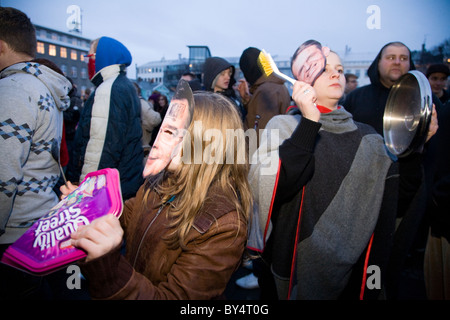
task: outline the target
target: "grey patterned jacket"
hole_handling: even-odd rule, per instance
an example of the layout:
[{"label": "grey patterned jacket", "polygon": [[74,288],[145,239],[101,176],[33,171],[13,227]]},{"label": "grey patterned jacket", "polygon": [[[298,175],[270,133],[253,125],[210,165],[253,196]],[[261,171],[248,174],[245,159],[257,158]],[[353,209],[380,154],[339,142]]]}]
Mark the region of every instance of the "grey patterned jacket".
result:
[{"label": "grey patterned jacket", "polygon": [[[24,233],[32,223],[47,213],[59,201],[52,189],[60,177],[58,159],[62,133],[63,115],[62,111],[68,108],[70,101],[68,93],[72,85],[65,77],[45,66],[32,62],[25,62],[9,66],[0,72],[0,244],[7,244],[12,243]],[[52,145],[53,153],[57,157],[52,156]]]}]

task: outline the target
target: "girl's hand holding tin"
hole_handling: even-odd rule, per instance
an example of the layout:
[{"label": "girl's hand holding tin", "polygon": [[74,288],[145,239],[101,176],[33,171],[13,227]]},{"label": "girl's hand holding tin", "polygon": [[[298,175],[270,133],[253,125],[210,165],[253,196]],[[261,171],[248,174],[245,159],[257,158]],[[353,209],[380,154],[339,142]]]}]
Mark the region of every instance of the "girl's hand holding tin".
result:
[{"label": "girl's hand holding tin", "polygon": [[78,227],[77,231],[71,234],[71,244],[83,250],[87,253],[86,262],[100,257],[114,249],[120,245],[122,241],[124,231],[120,225],[119,219],[116,216],[108,214],[93,221],[91,224]]}]

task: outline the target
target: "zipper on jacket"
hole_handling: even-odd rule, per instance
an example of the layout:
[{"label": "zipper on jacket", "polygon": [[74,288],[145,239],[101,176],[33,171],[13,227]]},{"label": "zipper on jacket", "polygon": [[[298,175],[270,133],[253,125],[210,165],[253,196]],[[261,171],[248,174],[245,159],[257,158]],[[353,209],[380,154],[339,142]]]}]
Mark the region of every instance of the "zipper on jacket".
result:
[{"label": "zipper on jacket", "polygon": [[133,264],[133,268],[135,268],[135,264],[136,264],[139,253],[143,242],[147,233],[154,222],[159,215],[167,204],[169,204],[174,200],[175,196],[172,196],[169,200],[161,205],[156,214],[155,217],[151,220],[142,236],[137,250],[135,256]]}]

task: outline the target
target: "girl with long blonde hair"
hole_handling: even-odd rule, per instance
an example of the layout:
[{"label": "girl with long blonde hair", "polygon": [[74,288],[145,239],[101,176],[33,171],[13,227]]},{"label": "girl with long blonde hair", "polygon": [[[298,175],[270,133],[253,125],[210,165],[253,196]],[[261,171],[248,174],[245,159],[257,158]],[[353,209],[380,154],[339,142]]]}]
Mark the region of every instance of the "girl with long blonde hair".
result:
[{"label": "girl with long blonde hair", "polygon": [[[195,105],[192,120],[183,139],[180,153],[164,170],[157,174],[148,176],[135,198],[126,201],[120,221],[110,214],[96,220],[89,225],[81,227],[72,236],[72,244],[88,252],[85,261],[81,263],[82,272],[88,281],[91,297],[103,299],[212,299],[222,295],[231,276],[238,267],[246,245],[249,216],[252,200],[247,178],[249,167],[245,147],[242,122],[236,109],[227,98],[215,93],[200,92],[194,94]],[[126,238],[126,255],[121,255],[120,250],[123,238]]]}]

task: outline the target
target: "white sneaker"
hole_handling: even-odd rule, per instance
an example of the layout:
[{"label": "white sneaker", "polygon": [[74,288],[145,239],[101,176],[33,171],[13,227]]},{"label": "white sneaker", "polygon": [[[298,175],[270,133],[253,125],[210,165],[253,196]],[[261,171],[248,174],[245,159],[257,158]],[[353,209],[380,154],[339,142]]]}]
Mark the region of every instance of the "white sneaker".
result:
[{"label": "white sneaker", "polygon": [[238,279],[237,281],[236,279],[236,285],[244,289],[254,289],[259,288],[258,279],[253,273],[248,274],[248,275]]}]

